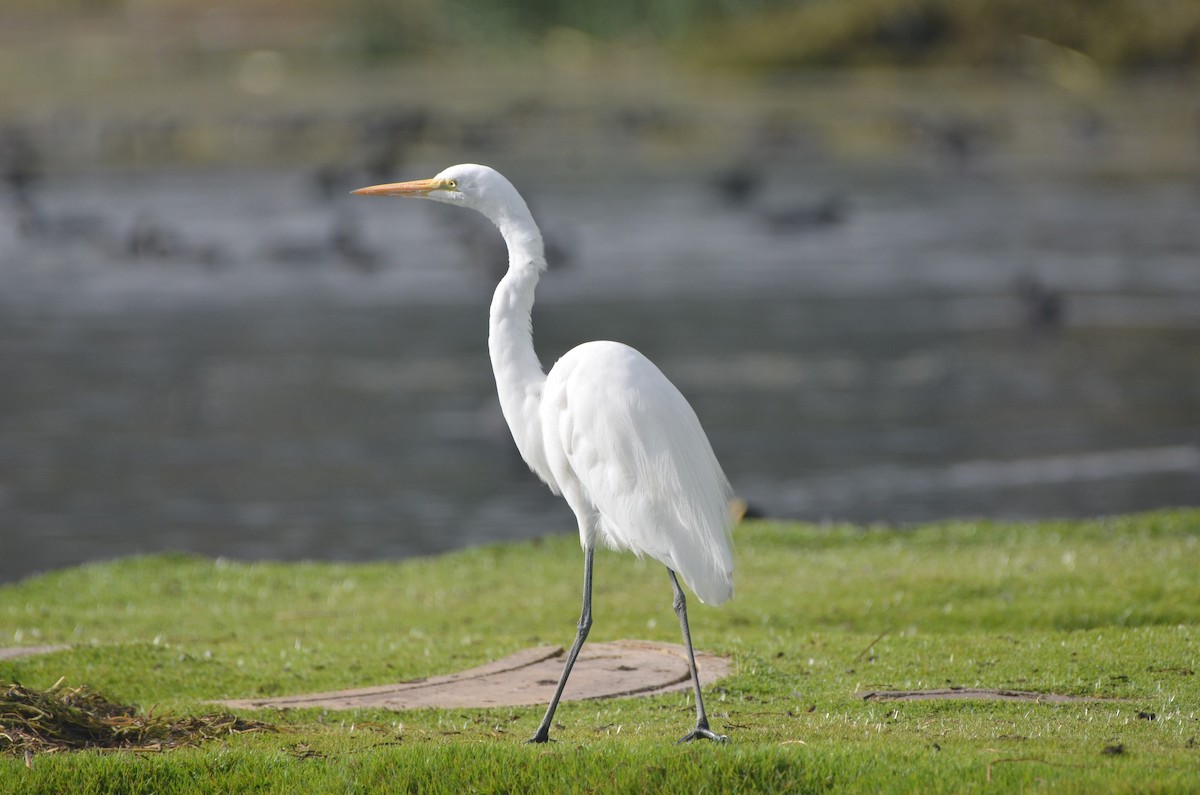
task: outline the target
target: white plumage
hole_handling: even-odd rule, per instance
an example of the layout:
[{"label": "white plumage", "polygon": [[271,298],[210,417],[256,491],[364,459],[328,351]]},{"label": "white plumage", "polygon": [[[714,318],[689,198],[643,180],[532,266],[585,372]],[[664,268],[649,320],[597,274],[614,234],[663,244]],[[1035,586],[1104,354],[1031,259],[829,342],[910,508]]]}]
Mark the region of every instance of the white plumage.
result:
[{"label": "white plumage", "polygon": [[721,604],[732,596],[733,561],[729,540],[729,486],[695,414],[682,395],[650,360],[625,344],[603,341],[582,344],[560,358],[548,375],[540,405],[544,444],[553,480],[571,503],[576,498],[595,513],[593,526],[581,525],[581,542],[585,548],[599,540],[616,549],[645,554],[677,572],[704,603]]},{"label": "white plumage", "polygon": [[490,308],[489,349],[501,407],[520,453],[532,470],[569,504],[575,514],[585,557],[584,602],[576,640],[569,654],[556,693],[532,742],[545,742],[558,700],[591,624],[591,582],[593,551],[598,542],[653,558],[667,566],[690,663],[697,708],[697,727],[683,739],[726,739],[709,730],[694,661],[683,593],[677,582],[676,572],[704,603],[721,604],[733,593],[730,500],[731,490],[696,415],[684,397],[651,361],[629,346],[611,341],[587,342],[566,353],[546,375],[532,345],[531,311],[537,282],[545,266],[543,239],[523,199],[507,179],[487,166],[461,165],[447,169],[432,179],[375,186],[354,192],[367,195],[417,196],[478,210],[495,223],[509,247],[509,268],[497,287]]}]

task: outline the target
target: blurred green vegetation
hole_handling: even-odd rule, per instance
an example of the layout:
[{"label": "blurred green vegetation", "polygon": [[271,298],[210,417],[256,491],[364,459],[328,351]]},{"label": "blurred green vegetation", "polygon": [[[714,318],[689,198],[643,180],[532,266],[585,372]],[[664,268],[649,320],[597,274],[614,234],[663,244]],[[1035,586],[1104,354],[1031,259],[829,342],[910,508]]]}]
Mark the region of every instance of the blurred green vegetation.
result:
[{"label": "blurred green vegetation", "polygon": [[765,67],[888,65],[921,65],[1002,67],[1044,61],[1048,50],[1063,49],[1085,56],[1103,68],[1114,71],[1200,67],[1200,4],[1191,0],[905,0],[810,0],[739,17],[717,40],[710,30],[708,49],[715,60]]},{"label": "blurred green vegetation", "polygon": [[132,34],[153,37],[157,45],[170,47],[190,37],[212,38],[214,31],[225,30],[228,39],[247,46],[278,46],[280,39],[352,62],[423,56],[448,46],[508,48],[542,44],[567,29],[599,42],[662,44],[683,58],[709,64],[767,70],[807,67],[908,66],[1005,67],[1045,60],[1048,54],[1074,53],[1111,72],[1200,68],[1200,3],[1193,0],[807,0],[609,0],[603,4],[581,0],[353,0],[336,5],[310,0],[250,0],[223,8],[193,0],[0,0],[0,22],[16,17],[28,27],[29,19],[115,20]]}]

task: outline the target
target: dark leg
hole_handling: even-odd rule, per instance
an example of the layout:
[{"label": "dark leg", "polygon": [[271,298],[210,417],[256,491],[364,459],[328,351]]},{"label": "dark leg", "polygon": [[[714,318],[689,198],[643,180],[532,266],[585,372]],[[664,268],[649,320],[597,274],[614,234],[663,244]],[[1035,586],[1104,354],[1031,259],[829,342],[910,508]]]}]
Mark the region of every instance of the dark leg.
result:
[{"label": "dark leg", "polygon": [[575,661],[592,625],[591,604],[593,549],[589,547],[585,551],[585,564],[583,604],[576,638],[568,656],[554,695],[536,734],[526,743],[544,743],[550,740],[549,731],[555,711]]},{"label": "dark leg", "polygon": [[689,666],[693,683],[697,715],[697,723],[695,729],[679,741],[681,743],[703,738],[721,742],[728,742],[726,735],[719,735],[710,730],[703,702],[697,667],[695,661],[687,617],[685,597],[674,572],[668,569],[669,576],[674,590],[674,598],[673,607],[679,618],[687,652]]}]

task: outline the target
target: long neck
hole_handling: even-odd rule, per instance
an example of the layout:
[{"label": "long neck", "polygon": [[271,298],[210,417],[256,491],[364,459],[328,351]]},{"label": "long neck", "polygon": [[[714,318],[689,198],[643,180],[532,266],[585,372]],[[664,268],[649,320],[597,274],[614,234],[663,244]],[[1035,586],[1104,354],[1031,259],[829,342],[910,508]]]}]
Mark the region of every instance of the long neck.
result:
[{"label": "long neck", "polygon": [[502,410],[522,456],[536,472],[545,479],[539,411],[542,390],[546,377],[533,346],[531,313],[536,285],[545,264],[542,238],[527,209],[521,214],[494,219],[509,248],[509,269],[496,288],[490,308],[489,351]]}]

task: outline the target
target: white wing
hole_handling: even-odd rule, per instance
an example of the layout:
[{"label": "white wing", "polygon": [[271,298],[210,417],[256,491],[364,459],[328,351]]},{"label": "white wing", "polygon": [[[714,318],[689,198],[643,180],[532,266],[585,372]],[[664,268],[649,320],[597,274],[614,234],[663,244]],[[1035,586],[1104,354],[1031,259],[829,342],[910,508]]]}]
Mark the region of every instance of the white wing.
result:
[{"label": "white wing", "polygon": [[576,512],[594,517],[594,529],[609,545],[648,555],[677,572],[703,603],[720,604],[732,595],[731,521],[728,506],[732,491],[697,417],[685,398],[651,361],[629,346],[613,342],[590,342],[569,351],[547,376],[541,407],[544,441],[553,476]]}]

